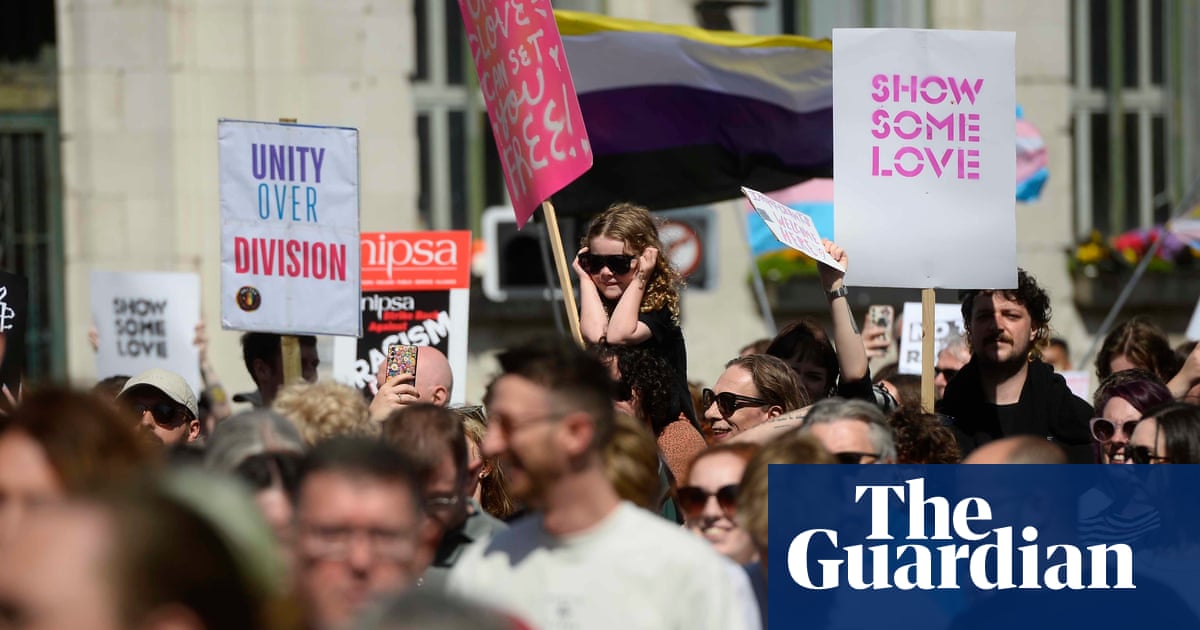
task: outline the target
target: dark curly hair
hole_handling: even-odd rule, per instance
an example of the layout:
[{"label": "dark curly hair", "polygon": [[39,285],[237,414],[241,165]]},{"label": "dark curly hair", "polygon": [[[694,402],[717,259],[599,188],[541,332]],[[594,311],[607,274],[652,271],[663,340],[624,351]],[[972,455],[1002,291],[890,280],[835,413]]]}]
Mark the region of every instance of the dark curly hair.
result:
[{"label": "dark curly hair", "polygon": [[623,392],[627,388],[638,395],[638,412],[641,417],[651,428],[657,437],[668,424],[677,420],[680,413],[679,404],[674,392],[675,373],[668,363],[658,355],[642,348],[627,346],[610,346],[617,362],[621,377],[617,387]]},{"label": "dark curly hair", "polygon": [[966,331],[970,336],[972,327],[972,314],[974,303],[977,297],[998,294],[1007,299],[1022,305],[1030,314],[1037,336],[1033,351],[1034,356],[1040,356],[1041,348],[1048,342],[1051,311],[1049,296],[1037,283],[1035,278],[1023,269],[1018,269],[1018,287],[1014,289],[990,289],[982,290],[974,289],[961,292],[962,301],[961,310]]},{"label": "dark curly hair", "polygon": [[938,415],[922,413],[918,402],[903,405],[888,418],[895,433],[895,442],[897,453],[897,464],[931,464],[960,463],[961,453],[955,436],[952,430],[943,424]]}]

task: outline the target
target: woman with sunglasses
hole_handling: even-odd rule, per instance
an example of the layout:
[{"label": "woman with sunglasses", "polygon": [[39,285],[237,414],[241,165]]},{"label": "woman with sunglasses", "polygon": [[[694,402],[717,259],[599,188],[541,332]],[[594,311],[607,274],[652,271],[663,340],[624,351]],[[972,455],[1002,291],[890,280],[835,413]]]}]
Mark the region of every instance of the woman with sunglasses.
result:
[{"label": "woman with sunglasses", "polygon": [[1172,399],[1170,392],[1156,375],[1146,370],[1132,369],[1113,373],[1102,381],[1094,396],[1092,407],[1100,413],[1089,422],[1094,442],[1097,463],[1125,463],[1125,448],[1129,443],[1135,428],[1145,412],[1168,402]]},{"label": "woman with sunglasses", "polygon": [[1143,420],[1138,423],[1124,451],[1126,463],[1181,464],[1200,464],[1200,406],[1182,402],[1170,402],[1147,413]]},{"label": "woman with sunglasses", "polygon": [[681,278],[665,256],[658,255],[663,249],[654,219],[644,207],[618,202],[592,220],[573,264],[580,281],[580,325],[584,339],[591,344],[642,346],[663,358],[675,372],[675,393],[681,412],[694,424],[695,412],[691,405],[686,372],[686,349],[679,323]]},{"label": "woman with sunglasses", "polygon": [[689,530],[708,541],[717,551],[741,565],[749,564],[757,558],[757,552],[749,533],[740,527],[735,519],[739,485],[748,463],[758,451],[758,445],[743,443],[727,443],[708,448],[693,460],[684,483],[676,491],[677,501],[686,518],[685,525]]}]

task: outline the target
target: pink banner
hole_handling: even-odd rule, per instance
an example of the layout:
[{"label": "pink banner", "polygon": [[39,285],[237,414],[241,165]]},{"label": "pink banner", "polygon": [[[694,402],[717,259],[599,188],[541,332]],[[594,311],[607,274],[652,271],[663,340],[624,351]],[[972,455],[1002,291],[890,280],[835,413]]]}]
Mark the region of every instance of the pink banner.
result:
[{"label": "pink banner", "polygon": [[593,158],[558,29],[549,0],[458,0],[466,31],[519,227],[523,226],[538,205],[590,168]]}]

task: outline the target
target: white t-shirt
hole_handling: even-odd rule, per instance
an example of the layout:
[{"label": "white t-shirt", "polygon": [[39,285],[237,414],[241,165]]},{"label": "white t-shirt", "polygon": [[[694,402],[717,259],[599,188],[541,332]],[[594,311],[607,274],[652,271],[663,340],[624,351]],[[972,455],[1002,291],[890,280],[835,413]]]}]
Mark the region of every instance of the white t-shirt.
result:
[{"label": "white t-shirt", "polygon": [[654,515],[624,502],[613,513],[587,532],[556,538],[543,531],[541,516],[531,516],[491,539],[479,542],[469,547],[450,573],[448,588],[451,593],[505,610],[542,630],[704,630],[759,629],[759,616],[745,572],[730,570],[731,563],[704,541]]}]

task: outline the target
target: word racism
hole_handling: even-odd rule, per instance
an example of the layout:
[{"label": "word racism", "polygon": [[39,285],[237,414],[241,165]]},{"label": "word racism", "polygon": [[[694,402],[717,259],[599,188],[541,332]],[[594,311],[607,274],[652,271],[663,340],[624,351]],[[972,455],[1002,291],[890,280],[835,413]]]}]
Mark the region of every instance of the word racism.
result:
[{"label": "word racism", "polygon": [[[974,147],[980,142],[980,114],[972,112],[947,111],[943,103],[957,107],[974,106],[985,81],[981,78],[972,80],[938,76],[910,76],[875,74],[871,82],[873,91],[870,98],[880,106],[871,114],[872,135],[879,142],[872,146],[872,175],[878,177],[894,177],[915,178],[930,170],[936,178],[949,177],[961,180],[978,180],[980,176],[980,150]],[[919,106],[933,106],[930,110]]]},{"label": "word racism", "polygon": [[167,332],[165,313],[168,300],[154,300],[131,298],[113,298],[113,314],[115,318],[116,340],[118,357],[150,357],[166,359],[168,355],[166,338]]},{"label": "word racism", "polygon": [[[574,128],[568,107],[571,100],[564,80],[558,94],[548,94],[546,90],[548,63],[553,63],[551,78],[567,74],[565,54],[559,45],[546,46],[544,28],[533,29],[525,4],[533,5],[532,11],[545,18],[550,16],[550,2],[510,0],[490,3],[479,0],[465,0],[470,22],[481,25],[479,32],[467,34],[470,49],[480,76],[483,96],[496,113],[493,126],[502,162],[516,193],[522,195],[529,191],[534,172],[550,165],[551,161],[560,162],[576,157],[578,149],[590,153],[590,147],[584,134],[586,130]],[[522,33],[525,42],[511,47]]]},{"label": "word racism", "polygon": [[[259,184],[257,194],[259,219],[266,220],[273,217],[282,222],[287,214],[289,220],[296,222],[317,222],[317,188],[310,185],[302,186],[291,182],[309,182],[320,183],[325,152],[325,148],[287,145],[271,145],[251,143],[253,177],[258,180],[284,181],[292,184],[269,184],[265,182]],[[301,196],[303,196],[304,218],[300,217]]]},{"label": "word racism", "polygon": [[240,274],[267,275],[337,281],[346,281],[346,244],[301,241],[292,239],[234,237],[235,273]]},{"label": "word racism", "polygon": [[[1028,544],[1014,548],[1013,526],[981,529],[972,524],[986,525],[993,518],[990,504],[983,498],[969,497],[952,506],[944,496],[925,498],[923,477],[895,485],[855,485],[855,505],[866,498],[870,505],[870,533],[865,540],[894,541],[889,525],[890,498],[893,494],[908,507],[908,533],[905,540],[919,543],[895,545],[889,542],[864,547],[860,543],[839,548],[838,531],[830,529],[809,529],[795,536],[788,546],[787,565],[790,578],[804,589],[821,590],[838,588],[844,579],[853,590],[874,590],[896,588],[900,590],[959,589],[960,561],[966,561],[965,573],[975,588],[986,590],[1023,589],[1076,590],[1133,589],[1133,552],[1128,544],[1089,545],[1090,579],[1086,585],[1083,579],[1084,551],[1075,545],[1055,544],[1042,549],[1036,542],[1040,534],[1035,526],[1022,527],[1019,537]],[[926,541],[952,541],[956,538],[972,543],[995,539],[987,544],[948,544],[937,546],[922,543]],[[1108,555],[1115,557],[1116,579],[1110,587]],[[820,566],[820,578],[815,582],[809,568],[813,557]],[[932,536],[926,529],[926,509],[933,509]],[[1041,570],[1042,560],[1048,563],[1058,561]]]}]

